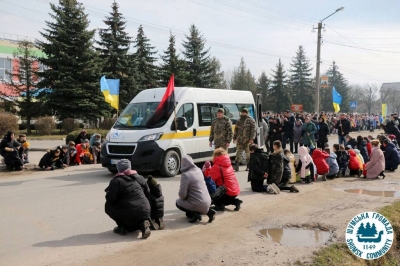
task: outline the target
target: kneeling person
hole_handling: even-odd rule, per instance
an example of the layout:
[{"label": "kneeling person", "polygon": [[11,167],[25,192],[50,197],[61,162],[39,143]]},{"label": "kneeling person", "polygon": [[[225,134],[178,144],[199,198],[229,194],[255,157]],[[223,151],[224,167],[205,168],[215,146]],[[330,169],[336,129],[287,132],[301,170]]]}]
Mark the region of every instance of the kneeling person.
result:
[{"label": "kneeling person", "polygon": [[257,144],[253,144],[249,146],[250,156],[250,160],[248,178],[248,182],[251,182],[251,187],[252,191],[257,192],[267,192],[267,187],[263,185],[264,181],[268,177],[269,165],[269,158],[268,154],[263,151],[263,149],[259,149]]}]

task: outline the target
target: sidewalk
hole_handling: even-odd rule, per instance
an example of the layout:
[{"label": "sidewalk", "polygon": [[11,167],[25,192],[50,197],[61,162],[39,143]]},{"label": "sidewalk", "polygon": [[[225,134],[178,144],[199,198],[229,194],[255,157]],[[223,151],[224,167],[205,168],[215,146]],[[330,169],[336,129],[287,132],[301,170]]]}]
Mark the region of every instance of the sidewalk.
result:
[{"label": "sidewalk", "polygon": [[65,145],[65,141],[61,140],[30,140],[28,139],[30,146],[29,150],[32,151],[47,151],[48,149],[52,149],[57,146],[61,145]]}]

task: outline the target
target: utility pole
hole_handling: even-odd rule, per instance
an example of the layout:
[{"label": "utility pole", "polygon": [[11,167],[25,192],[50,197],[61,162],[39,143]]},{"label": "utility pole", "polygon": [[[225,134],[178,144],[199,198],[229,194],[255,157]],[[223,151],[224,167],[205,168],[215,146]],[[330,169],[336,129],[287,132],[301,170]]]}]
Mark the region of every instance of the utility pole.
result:
[{"label": "utility pole", "polygon": [[319,114],[320,96],[320,63],[321,45],[321,41],[322,37],[321,32],[322,26],[322,22],[319,22],[318,25],[318,33],[317,48],[317,52],[316,71],[316,79],[315,98],[315,105],[314,109],[316,114],[318,115]]}]

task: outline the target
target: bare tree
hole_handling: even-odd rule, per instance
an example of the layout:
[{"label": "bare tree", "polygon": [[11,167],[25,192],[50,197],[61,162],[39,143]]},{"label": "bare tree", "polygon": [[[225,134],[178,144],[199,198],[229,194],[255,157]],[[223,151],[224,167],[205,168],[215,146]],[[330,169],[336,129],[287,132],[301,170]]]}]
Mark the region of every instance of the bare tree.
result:
[{"label": "bare tree", "polygon": [[371,114],[371,109],[373,109],[378,103],[380,99],[379,94],[379,86],[376,84],[372,84],[366,83],[362,88],[360,95],[358,95],[358,98],[363,102],[364,102],[369,115]]}]

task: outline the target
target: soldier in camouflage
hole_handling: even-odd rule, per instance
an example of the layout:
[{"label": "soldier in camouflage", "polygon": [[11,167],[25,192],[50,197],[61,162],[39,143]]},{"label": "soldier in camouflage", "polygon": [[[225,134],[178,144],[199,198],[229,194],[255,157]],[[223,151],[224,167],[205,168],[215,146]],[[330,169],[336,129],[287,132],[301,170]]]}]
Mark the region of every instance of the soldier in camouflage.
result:
[{"label": "soldier in camouflage", "polygon": [[209,137],[210,147],[212,147],[212,142],[214,142],[214,147],[215,149],[220,148],[227,150],[229,146],[232,139],[232,125],[231,121],[228,117],[224,115],[224,109],[220,108],[217,112],[217,118],[214,119],[211,126],[210,135]]},{"label": "soldier in camouflage", "polygon": [[236,153],[235,165],[234,167],[235,171],[239,171],[239,164],[242,156],[244,150],[246,154],[247,170],[249,165],[250,160],[250,156],[249,145],[253,144],[253,142],[256,137],[256,124],[254,119],[250,117],[246,108],[241,109],[240,119],[237,122],[235,128],[233,138],[234,143],[236,143],[237,150]]}]

